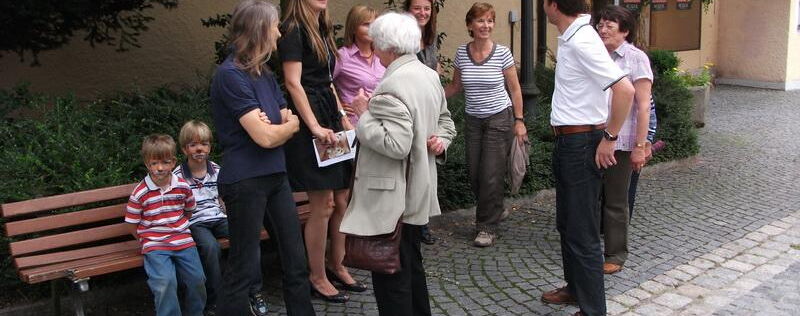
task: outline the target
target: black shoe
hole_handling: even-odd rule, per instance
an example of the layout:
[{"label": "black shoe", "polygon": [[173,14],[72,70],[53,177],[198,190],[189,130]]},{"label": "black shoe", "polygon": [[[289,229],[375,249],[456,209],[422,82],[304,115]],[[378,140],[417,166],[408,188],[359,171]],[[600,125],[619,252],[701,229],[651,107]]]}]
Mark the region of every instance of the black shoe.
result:
[{"label": "black shoe", "polygon": [[421,241],[427,245],[431,245],[435,244],[436,240],[436,237],[432,235],[427,225],[424,225],[422,229]]},{"label": "black shoe", "polygon": [[261,293],[256,293],[250,297],[250,308],[252,315],[259,316],[266,316],[268,313],[268,306]]},{"label": "black shoe", "polygon": [[327,278],[333,282],[339,283],[338,284],[337,288],[351,292],[365,292],[368,288],[364,283],[357,281],[351,284],[344,283],[332,270],[326,268],[326,272]]},{"label": "black shoe", "polygon": [[336,294],[328,296],[325,295],[320,292],[311,284],[311,290],[313,295],[322,299],[328,302],[337,303],[345,303],[349,300],[349,296],[341,291],[340,291]]}]

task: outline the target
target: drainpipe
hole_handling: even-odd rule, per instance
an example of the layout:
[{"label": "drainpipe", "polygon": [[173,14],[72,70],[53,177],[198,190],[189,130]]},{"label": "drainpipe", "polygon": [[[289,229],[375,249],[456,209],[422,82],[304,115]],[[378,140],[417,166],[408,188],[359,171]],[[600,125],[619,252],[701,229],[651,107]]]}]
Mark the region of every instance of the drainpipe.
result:
[{"label": "drainpipe", "polygon": [[521,0],[521,48],[522,52],[521,61],[521,88],[522,92],[524,113],[531,119],[534,114],[534,108],[537,102],[537,96],[540,92],[536,85],[534,73],[534,34],[533,30],[534,8],[534,0]]},{"label": "drainpipe", "polygon": [[538,46],[537,49],[536,59],[538,64],[544,65],[546,61],[547,47],[547,41],[546,37],[547,31],[547,22],[545,14],[543,8],[543,0],[537,0],[537,35],[536,37]]}]

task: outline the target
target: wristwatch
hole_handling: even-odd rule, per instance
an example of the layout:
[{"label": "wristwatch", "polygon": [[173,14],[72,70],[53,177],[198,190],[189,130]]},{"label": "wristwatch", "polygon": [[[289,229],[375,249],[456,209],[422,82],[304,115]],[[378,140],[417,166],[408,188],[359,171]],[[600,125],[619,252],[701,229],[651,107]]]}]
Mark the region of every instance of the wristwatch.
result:
[{"label": "wristwatch", "polygon": [[609,132],[606,130],[604,130],[603,133],[603,138],[607,140],[608,141],[615,141],[618,139],[618,135],[614,135]]}]

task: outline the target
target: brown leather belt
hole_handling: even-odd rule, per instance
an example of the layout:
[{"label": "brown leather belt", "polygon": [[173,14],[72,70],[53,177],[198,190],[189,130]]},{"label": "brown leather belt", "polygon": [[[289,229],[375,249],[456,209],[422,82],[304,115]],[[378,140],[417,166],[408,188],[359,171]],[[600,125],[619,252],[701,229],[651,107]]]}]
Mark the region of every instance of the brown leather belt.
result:
[{"label": "brown leather belt", "polygon": [[571,134],[588,132],[596,130],[603,130],[607,128],[607,124],[603,123],[604,124],[592,125],[574,125],[552,126],[555,136],[566,135]]}]

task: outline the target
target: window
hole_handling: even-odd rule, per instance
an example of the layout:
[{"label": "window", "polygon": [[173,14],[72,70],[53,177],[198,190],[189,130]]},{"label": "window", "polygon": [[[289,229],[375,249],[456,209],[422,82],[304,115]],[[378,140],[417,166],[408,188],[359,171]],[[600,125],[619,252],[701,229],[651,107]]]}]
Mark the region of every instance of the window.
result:
[{"label": "window", "polygon": [[700,49],[701,24],[702,4],[700,0],[664,0],[656,2],[662,3],[659,10],[652,10],[653,4],[649,6],[651,8],[650,19],[650,49],[662,49],[675,51],[696,50]]}]

